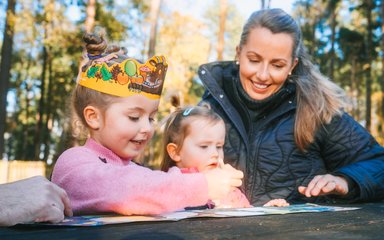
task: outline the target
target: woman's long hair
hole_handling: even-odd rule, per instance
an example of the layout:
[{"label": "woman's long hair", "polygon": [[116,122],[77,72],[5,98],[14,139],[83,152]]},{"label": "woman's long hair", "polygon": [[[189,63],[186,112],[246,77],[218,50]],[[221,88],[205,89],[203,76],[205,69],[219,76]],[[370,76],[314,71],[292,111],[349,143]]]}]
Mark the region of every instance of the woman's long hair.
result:
[{"label": "woman's long hair", "polygon": [[298,62],[292,73],[286,80],[296,83],[297,106],[294,129],[295,141],[298,147],[303,151],[313,142],[317,130],[322,126],[330,122],[334,116],[342,114],[342,110],[345,105],[345,94],[343,90],[329,79],[320,73],[318,69],[312,62],[303,45],[301,31],[295,20],[281,9],[267,9],[254,12],[249,18],[244,26],[239,45],[239,49],[247,43],[249,34],[251,30],[258,27],[267,28],[273,33],[285,33],[290,35],[293,39],[292,54],[292,61],[297,58]]}]

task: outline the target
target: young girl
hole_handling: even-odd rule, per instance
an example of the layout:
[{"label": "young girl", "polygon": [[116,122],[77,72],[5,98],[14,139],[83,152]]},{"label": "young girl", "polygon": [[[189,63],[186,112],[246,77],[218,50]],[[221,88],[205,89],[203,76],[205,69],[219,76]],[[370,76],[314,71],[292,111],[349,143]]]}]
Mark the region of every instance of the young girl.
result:
[{"label": "young girl", "polygon": [[160,171],[154,171],[136,164],[131,160],[140,154],[153,135],[154,129],[153,123],[157,110],[167,67],[166,59],[161,56],[155,56],[143,64],[122,54],[122,51],[106,53],[107,45],[103,33],[97,34],[85,34],[83,38],[88,55],[89,61],[81,68],[77,85],[73,95],[73,106],[82,124],[89,129],[89,137],[84,146],[68,149],[61,155],[57,161],[52,174],[52,181],[67,191],[75,215],[113,212],[126,215],[139,214],[157,214],[182,209],[189,206],[196,206],[204,204],[210,199],[219,198],[226,195],[233,188],[241,185],[242,172],[236,170],[228,165],[223,169],[216,169],[202,173],[184,174],[177,168],[170,169],[168,173]]},{"label": "young girl", "polygon": [[[163,142],[163,160],[161,164],[161,170],[168,171],[171,167],[176,166],[180,168],[183,173],[191,173],[204,172],[222,167],[224,154],[223,149],[226,131],[224,122],[220,116],[213,111],[205,107],[196,106],[181,108],[170,114],[165,124]],[[251,205],[243,193],[237,187],[226,196],[220,199],[213,199],[214,207],[219,208],[229,208],[250,207]],[[288,206],[289,204],[283,199],[273,199],[263,206]],[[207,207],[212,207],[209,201]]]}]

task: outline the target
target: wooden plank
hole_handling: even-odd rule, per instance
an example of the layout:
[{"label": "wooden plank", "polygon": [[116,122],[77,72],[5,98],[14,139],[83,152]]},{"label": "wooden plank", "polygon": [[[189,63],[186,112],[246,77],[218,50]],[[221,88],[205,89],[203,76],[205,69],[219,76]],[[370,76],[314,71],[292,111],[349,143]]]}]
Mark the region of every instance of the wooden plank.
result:
[{"label": "wooden plank", "polygon": [[358,210],[337,212],[303,213],[280,215],[273,215],[249,217],[229,218],[207,218],[187,219],[176,222],[162,222],[136,223],[109,225],[94,227],[30,227],[20,226],[9,228],[0,228],[0,239],[5,240],[10,239],[14,240],[31,239],[106,239],[110,240],[119,239],[383,239],[383,235],[382,230],[384,226],[384,202],[378,203],[348,205],[363,208]]},{"label": "wooden plank", "polygon": [[0,184],[3,183],[11,182],[38,175],[43,176],[45,176],[46,169],[46,165],[45,162],[41,161],[33,161],[13,160],[9,161],[1,160],[0,163]]}]

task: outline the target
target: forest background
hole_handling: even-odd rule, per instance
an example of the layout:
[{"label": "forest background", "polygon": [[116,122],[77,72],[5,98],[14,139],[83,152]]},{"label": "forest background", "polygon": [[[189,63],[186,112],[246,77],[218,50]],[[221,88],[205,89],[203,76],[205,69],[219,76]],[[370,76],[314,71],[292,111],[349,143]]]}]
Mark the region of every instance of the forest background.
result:
[{"label": "forest background", "polygon": [[[224,60],[233,60],[243,24],[249,16],[243,11],[278,6],[278,0],[242,1],[242,11],[235,0],[186,1],[164,0],[23,0],[0,1],[1,52],[0,77],[0,159],[10,162],[17,160],[38,161],[46,166],[46,175],[49,176],[57,156],[69,147],[83,143],[84,139],[77,139],[72,136],[71,129],[69,96],[74,87],[82,51],[82,35],[97,26],[105,27],[109,35],[109,42],[126,47],[129,55],[142,61],[155,54],[167,55],[169,66],[158,116],[158,123],[177,105],[193,105],[198,102],[204,90],[196,74],[198,66],[209,61]],[[346,110],[369,131],[380,143],[384,145],[384,22],[384,3],[379,0],[292,0],[290,13],[301,26],[305,45],[322,72],[344,88],[350,98],[350,105]],[[157,133],[138,161],[149,167],[157,168],[159,163],[161,127],[159,125]],[[204,2],[202,7],[196,9],[195,3]]]}]

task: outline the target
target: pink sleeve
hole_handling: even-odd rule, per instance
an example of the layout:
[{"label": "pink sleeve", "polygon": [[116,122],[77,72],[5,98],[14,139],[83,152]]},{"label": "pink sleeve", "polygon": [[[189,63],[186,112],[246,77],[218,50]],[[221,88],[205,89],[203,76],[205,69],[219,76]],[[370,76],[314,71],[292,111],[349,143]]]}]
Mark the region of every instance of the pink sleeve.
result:
[{"label": "pink sleeve", "polygon": [[223,207],[238,208],[244,208],[251,207],[251,206],[248,200],[244,194],[239,190],[241,189],[236,188],[228,194],[228,195],[225,199],[221,199],[218,207],[219,209],[221,205]]},{"label": "pink sleeve", "polygon": [[[251,207],[251,206],[248,200],[244,194],[242,193],[240,189],[236,188],[234,190],[229,193],[226,197],[226,198],[221,199],[218,203],[217,208],[244,208]],[[182,173],[195,173],[199,172],[197,168],[182,168],[180,169]],[[208,204],[212,202],[212,200],[209,200]]]},{"label": "pink sleeve", "polygon": [[178,210],[182,209],[188,206],[197,206],[205,204],[208,200],[208,185],[203,174],[199,173],[191,174],[182,174],[178,168],[171,168],[169,172],[156,171],[137,165],[132,162],[125,166],[107,164],[97,160],[97,156],[87,149],[83,147],[76,147],[66,151],[61,155],[57,161],[52,174],[52,181],[66,190],[69,196],[73,210],[77,215],[84,214],[107,212],[113,212],[125,215],[142,214],[156,214]]}]

